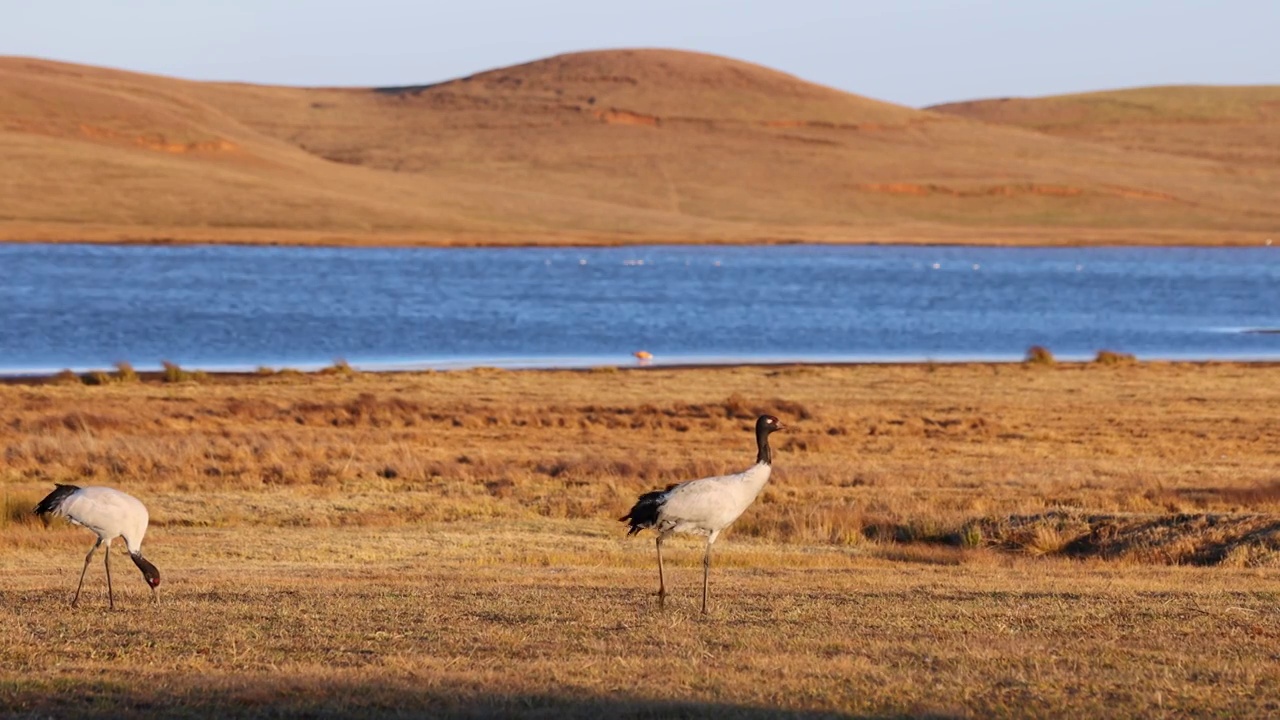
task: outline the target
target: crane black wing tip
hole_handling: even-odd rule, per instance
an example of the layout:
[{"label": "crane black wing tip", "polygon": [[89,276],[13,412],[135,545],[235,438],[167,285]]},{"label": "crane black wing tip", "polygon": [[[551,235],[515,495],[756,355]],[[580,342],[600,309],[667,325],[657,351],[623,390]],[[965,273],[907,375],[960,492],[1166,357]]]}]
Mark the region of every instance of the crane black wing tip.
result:
[{"label": "crane black wing tip", "polygon": [[55,489],[41,501],[37,505],[34,509],[35,514],[43,516],[57,511],[59,507],[66,498],[81,489],[79,486],[67,484],[59,484],[55,483]]},{"label": "crane black wing tip", "polygon": [[622,522],[630,523],[628,537],[637,533],[644,529],[651,528],[657,524],[660,511],[667,498],[667,493],[677,485],[671,485],[666,490],[649,492],[641,495],[628,514],[619,519]]},{"label": "crane black wing tip", "polygon": [[627,535],[629,537],[636,534],[641,531],[645,527],[633,518],[634,508],[633,511],[619,518],[618,521],[624,523],[629,523],[630,525]]}]

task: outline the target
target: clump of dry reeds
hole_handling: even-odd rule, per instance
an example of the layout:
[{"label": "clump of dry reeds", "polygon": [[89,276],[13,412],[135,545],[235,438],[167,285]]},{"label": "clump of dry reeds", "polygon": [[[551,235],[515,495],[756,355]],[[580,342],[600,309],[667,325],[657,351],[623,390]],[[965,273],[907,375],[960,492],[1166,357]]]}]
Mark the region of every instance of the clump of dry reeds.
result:
[{"label": "clump of dry reeds", "polygon": [[202,371],[189,371],[182,368],[176,363],[169,361],[162,361],[162,380],[167,383],[198,382],[207,379],[207,374]]},{"label": "clump of dry reeds", "polygon": [[139,376],[131,364],[125,361],[119,361],[114,364],[116,371],[113,378],[116,382],[125,383],[139,382]]},{"label": "clump of dry reeds", "polygon": [[1046,347],[1038,345],[1034,345],[1028,348],[1024,358],[1024,362],[1031,365],[1052,365],[1057,361],[1051,351]]},{"label": "clump of dry reeds", "polygon": [[1136,356],[1132,354],[1112,351],[1103,349],[1098,351],[1093,363],[1106,366],[1125,365],[1135,364],[1137,361]]},{"label": "clump of dry reeds", "polygon": [[0,498],[0,528],[5,528],[16,525],[39,525],[39,519],[34,513],[34,508],[39,499],[26,494],[16,494],[5,491]]},{"label": "clump of dry reeds", "polygon": [[317,371],[321,375],[332,375],[349,377],[358,374],[358,371],[351,366],[346,360],[340,358],[334,360],[333,364]]},{"label": "clump of dry reeds", "polygon": [[94,386],[106,385],[112,382],[112,376],[103,370],[92,370],[81,375],[81,380],[85,385]]},{"label": "clump of dry reeds", "polygon": [[81,384],[81,378],[73,371],[69,369],[65,369],[51,376],[48,380],[51,384],[67,385],[68,384]]}]

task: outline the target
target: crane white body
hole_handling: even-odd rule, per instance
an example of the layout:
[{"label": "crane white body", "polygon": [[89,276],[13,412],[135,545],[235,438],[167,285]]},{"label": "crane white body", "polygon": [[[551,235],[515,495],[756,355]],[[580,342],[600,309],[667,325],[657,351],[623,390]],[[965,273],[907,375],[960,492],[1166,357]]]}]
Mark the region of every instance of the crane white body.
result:
[{"label": "crane white body", "polygon": [[707,613],[711,548],[723,530],[735,521],[756,499],[770,478],[772,469],[772,453],[767,441],[770,434],[783,428],[774,416],[762,415],[756,421],[757,462],[745,471],[730,475],[707,477],[671,485],[663,490],[642,494],[623,521],[630,523],[629,536],[646,528],[657,531],[656,545],[660,582],[658,595],[660,608],[665,605],[665,576],[661,551],[663,540],[673,532],[707,536],[707,542],[703,560],[704,574],[702,613]]},{"label": "crane white body", "polygon": [[731,475],[707,477],[681,483],[664,492],[655,529],[662,535],[677,533],[716,536],[740,517],[755,500],[768,482],[772,468],[771,464],[757,463],[745,471]]},{"label": "crane white body", "polygon": [[66,518],[73,523],[84,527],[95,533],[102,540],[108,542],[118,537],[122,537],[130,553],[140,552],[141,544],[149,523],[149,514],[143,503],[132,496],[109,487],[92,486],[81,488],[68,496],[52,510],[52,514]]},{"label": "crane white body", "polygon": [[74,524],[85,527],[97,535],[97,540],[86,556],[85,563],[72,605],[77,605],[87,568],[94,552],[102,543],[106,543],[105,559],[110,607],[114,608],[114,601],[110,568],[110,546],[115,537],[123,538],[132,559],[142,573],[153,594],[160,581],[159,573],[155,566],[141,556],[141,545],[149,523],[149,514],[144,504],[132,496],[113,488],[97,486],[83,487],[58,484],[53,491],[36,506],[35,512],[40,515],[51,515],[65,518]]}]

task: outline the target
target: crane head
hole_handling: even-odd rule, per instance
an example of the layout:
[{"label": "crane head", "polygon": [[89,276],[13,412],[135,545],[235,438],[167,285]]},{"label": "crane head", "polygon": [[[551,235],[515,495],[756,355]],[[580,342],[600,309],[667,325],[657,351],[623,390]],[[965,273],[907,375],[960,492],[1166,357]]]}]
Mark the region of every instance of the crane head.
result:
[{"label": "crane head", "polygon": [[140,553],[131,553],[132,560],[142,573],[146,582],[153,591],[160,583],[160,574],[157,568],[151,563],[142,557]]},{"label": "crane head", "polygon": [[768,414],[759,416],[756,426],[758,432],[770,433],[786,429],[780,423],[776,417]]}]

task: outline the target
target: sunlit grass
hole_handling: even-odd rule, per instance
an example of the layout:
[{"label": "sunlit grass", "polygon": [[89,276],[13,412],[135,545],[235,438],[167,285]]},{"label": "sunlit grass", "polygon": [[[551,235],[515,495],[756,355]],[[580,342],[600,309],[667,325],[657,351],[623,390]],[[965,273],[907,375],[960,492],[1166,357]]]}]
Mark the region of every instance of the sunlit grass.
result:
[{"label": "sunlit grass", "polygon": [[[165,382],[158,374],[130,384],[0,384],[0,487],[6,494],[0,521],[0,703],[34,715],[129,714],[139,708],[186,716],[354,713],[521,714],[532,705],[569,717],[681,714],[736,717],[816,709],[853,715],[1053,716],[1263,714],[1280,681],[1272,662],[1280,541],[1280,482],[1274,465],[1280,366],[1146,363],[1102,367],[1089,361],[1029,369],[1021,364],[586,371],[209,375],[204,382]],[[655,609],[656,571],[651,533],[628,539],[618,518],[640,492],[690,478],[740,470],[755,459],[751,419],[768,410],[789,427],[774,437],[775,475],[758,500],[715,546],[711,617],[698,616],[702,539],[675,537],[665,546],[670,609]],[[144,499],[152,515],[144,550],[165,577],[157,608],[119,547],[113,565],[120,612],[104,613],[102,562],[92,563],[80,611],[66,606],[93,534],[60,520],[45,526],[30,511],[55,482],[114,485]],[[79,639],[111,636],[109,652]]]}]

